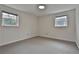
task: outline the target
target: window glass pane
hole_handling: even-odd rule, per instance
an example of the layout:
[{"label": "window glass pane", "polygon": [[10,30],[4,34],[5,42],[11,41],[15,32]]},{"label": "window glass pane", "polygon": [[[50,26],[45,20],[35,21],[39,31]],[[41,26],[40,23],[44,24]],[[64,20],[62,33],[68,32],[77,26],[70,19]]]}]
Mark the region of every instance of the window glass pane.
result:
[{"label": "window glass pane", "polygon": [[6,13],[2,13],[2,18],[8,18],[8,14]]},{"label": "window glass pane", "polygon": [[62,26],[60,27],[64,26],[67,26],[67,16],[60,16],[62,17],[57,17],[55,20],[55,26]]},{"label": "window glass pane", "polygon": [[4,23],[5,24],[11,25],[9,24],[11,24],[11,20],[9,18],[5,18],[7,19],[3,19],[5,20]]},{"label": "window glass pane", "polygon": [[12,14],[10,14],[3,12],[2,15],[3,24],[10,25],[16,25],[17,24],[16,20],[17,16]]}]

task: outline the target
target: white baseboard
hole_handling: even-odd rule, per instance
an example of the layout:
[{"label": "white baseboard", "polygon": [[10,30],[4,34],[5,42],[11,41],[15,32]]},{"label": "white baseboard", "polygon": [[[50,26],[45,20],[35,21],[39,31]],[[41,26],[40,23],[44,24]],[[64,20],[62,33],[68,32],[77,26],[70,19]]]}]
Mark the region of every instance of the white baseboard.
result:
[{"label": "white baseboard", "polygon": [[43,35],[39,37],[44,37],[54,39],[60,40],[64,41],[75,42],[75,41],[66,40],[54,37],[53,38],[49,36],[45,35]]},{"label": "white baseboard", "polygon": [[34,37],[38,37],[36,36],[33,36],[29,37],[27,39],[27,37],[17,40],[11,41],[4,43],[0,44],[0,46],[4,46],[10,44],[17,42],[24,40],[33,38]]},{"label": "white baseboard", "polygon": [[[22,38],[18,40],[11,41],[4,43],[0,44],[0,46],[8,45],[9,44],[13,43],[24,40],[29,39],[35,37],[44,37],[54,39],[62,40],[63,39],[53,38],[46,36],[39,36],[33,35],[35,36],[30,36],[23,38]],[[63,41],[67,41],[69,40],[65,40]],[[71,41],[69,42],[73,42],[75,41]],[[79,47],[78,46],[78,48],[79,48]]]}]

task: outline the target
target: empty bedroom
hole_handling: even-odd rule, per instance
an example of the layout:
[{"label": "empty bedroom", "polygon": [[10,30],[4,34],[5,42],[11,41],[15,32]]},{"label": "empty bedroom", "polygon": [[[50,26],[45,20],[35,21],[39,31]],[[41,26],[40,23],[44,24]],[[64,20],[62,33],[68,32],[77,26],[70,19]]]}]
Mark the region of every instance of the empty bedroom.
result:
[{"label": "empty bedroom", "polygon": [[79,28],[79,4],[0,4],[0,54],[79,54],[79,30],[78,32]]}]

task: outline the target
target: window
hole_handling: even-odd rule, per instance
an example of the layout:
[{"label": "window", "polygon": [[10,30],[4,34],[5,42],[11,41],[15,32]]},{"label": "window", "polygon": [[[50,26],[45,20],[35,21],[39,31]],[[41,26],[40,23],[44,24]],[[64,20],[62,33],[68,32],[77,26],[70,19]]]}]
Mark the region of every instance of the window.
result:
[{"label": "window", "polygon": [[10,13],[3,11],[2,14],[2,26],[19,26],[19,20],[17,15],[15,14]]},{"label": "window", "polygon": [[56,17],[55,20],[55,27],[67,27],[68,26],[67,21],[68,23],[67,18],[67,16],[59,16],[61,17]]}]

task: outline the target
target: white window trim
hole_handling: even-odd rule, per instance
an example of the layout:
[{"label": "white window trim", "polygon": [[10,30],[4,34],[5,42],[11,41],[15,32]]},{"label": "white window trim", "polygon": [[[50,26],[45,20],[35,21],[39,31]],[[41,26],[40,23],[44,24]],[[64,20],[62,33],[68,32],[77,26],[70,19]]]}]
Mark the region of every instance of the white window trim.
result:
[{"label": "white window trim", "polygon": [[[68,26],[68,16],[67,15],[61,16],[55,18],[55,27],[67,27]],[[57,21],[60,21],[60,18],[66,17],[65,21],[67,23],[66,25],[65,23],[62,25],[57,24]],[[59,20],[58,20],[59,19]]]},{"label": "white window trim", "polygon": [[[4,23],[4,19],[2,17],[2,24],[0,25],[5,26],[17,26],[18,28],[19,24],[19,16],[16,16],[16,24],[14,25],[9,25]],[[5,11],[4,13],[6,13]],[[2,13],[3,13],[3,12],[2,11]]]}]

